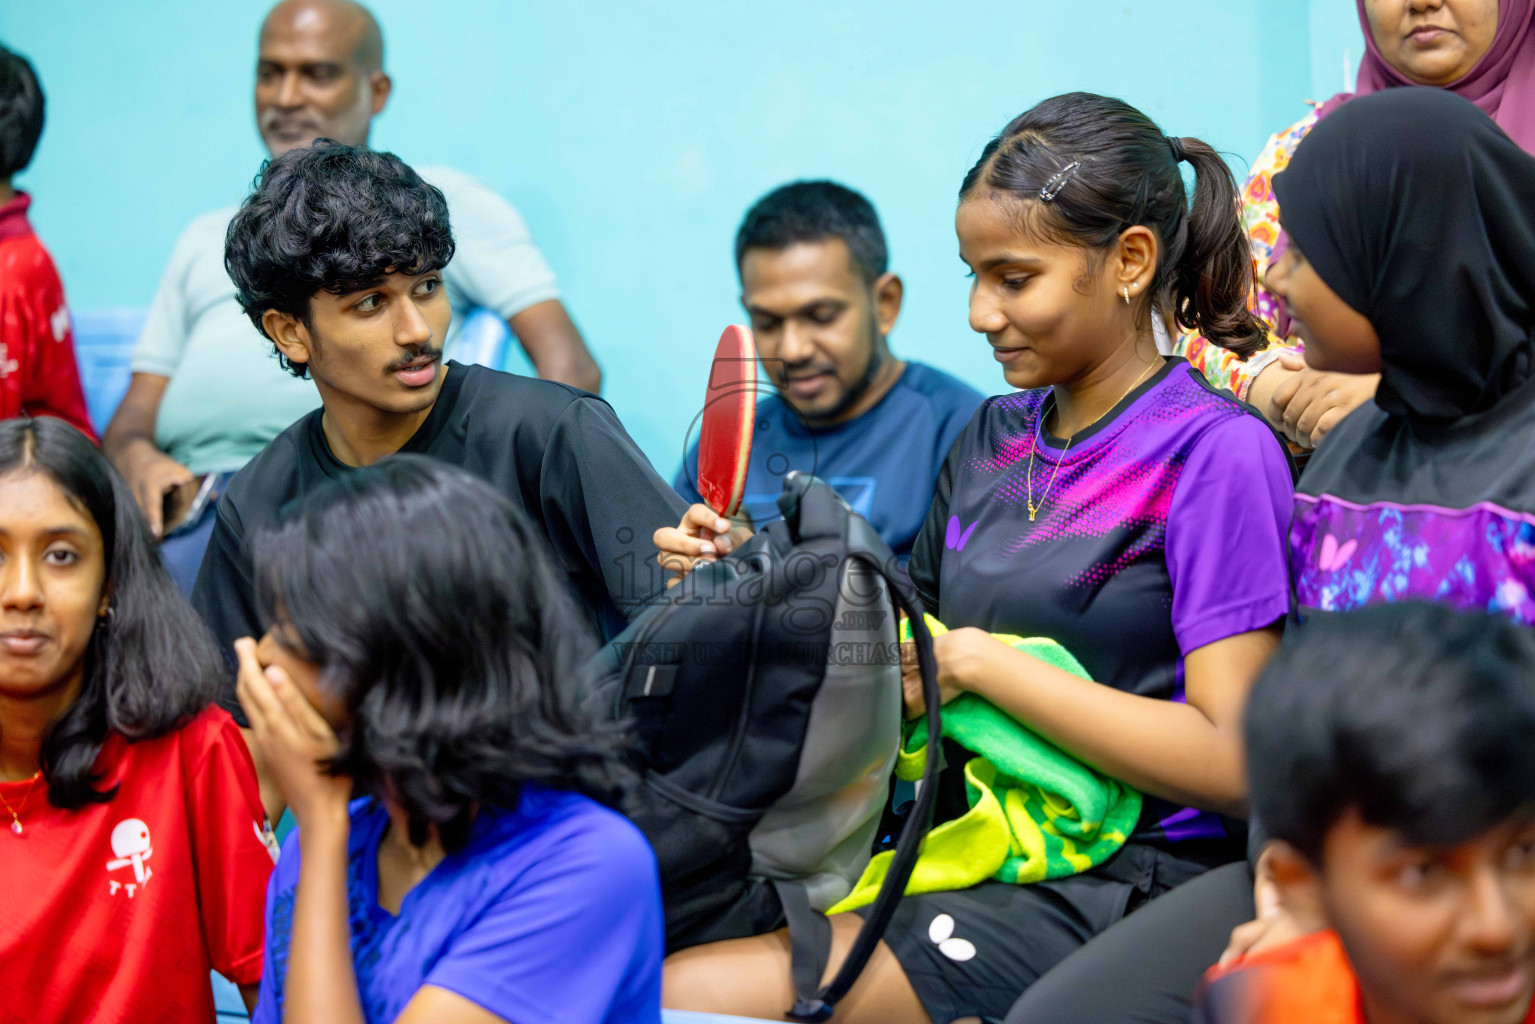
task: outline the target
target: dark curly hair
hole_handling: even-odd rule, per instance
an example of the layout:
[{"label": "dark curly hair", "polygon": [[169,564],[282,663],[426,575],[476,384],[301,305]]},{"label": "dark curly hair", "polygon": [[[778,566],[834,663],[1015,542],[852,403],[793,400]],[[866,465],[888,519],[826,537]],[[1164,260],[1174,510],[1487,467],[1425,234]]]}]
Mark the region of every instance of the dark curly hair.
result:
[{"label": "dark curly hair", "polygon": [[[446,266],[456,251],[445,196],[396,156],[318,138],[311,146],[297,148],[264,163],[252,190],[230,224],[226,236],[225,262],[242,308],[264,336],[263,315],[272,308],[310,324],[310,300],[319,290],[339,294],[359,289],[391,272],[417,276]],[[289,363],[279,350],[278,360],[285,370],[297,377],[307,377],[307,365]]]},{"label": "dark curly hair", "polygon": [[350,719],[329,770],[352,778],[362,792],[391,798],[408,814],[410,841],[422,845],[433,825],[450,853],[466,843],[476,806],[515,808],[524,782],[580,792],[611,806],[621,806],[631,785],[621,724],[602,724],[581,705],[577,672],[596,647],[562,577],[543,550],[544,543],[526,517],[493,488],[463,470],[422,456],[398,455],[324,485],[310,494],[274,528],[258,534],[254,546],[258,606],[296,655],[321,666],[323,687],[338,698]]},{"label": "dark curly hair", "polygon": [[117,788],[98,789],[95,761],[109,732],[116,732],[131,742],[163,736],[213,703],[224,685],[226,670],[213,637],[179,592],[165,569],[148,528],[129,489],[95,445],[72,425],[50,417],[0,420],[0,477],[25,471],[44,474],[95,522],[103,541],[110,614],[98,624],[86,650],[84,681],[80,694],[43,740],[41,761],[50,803],[66,811],[111,800]]},{"label": "dark curly hair", "polygon": [[0,45],[0,179],[7,179],[24,169],[30,163],[44,126],[45,98],[33,68],[26,58]]},{"label": "dark curly hair", "polygon": [[[985,148],[962,182],[961,202],[984,187],[1025,203],[1027,224],[1048,238],[1096,250],[1108,249],[1129,226],[1144,225],[1158,234],[1163,250],[1149,294],[1170,330],[1175,322],[1244,357],[1265,346],[1268,327],[1246,307],[1252,283],[1252,251],[1239,219],[1239,192],[1230,170],[1215,150],[1195,137],[1168,138],[1148,116],[1120,100],[1088,93],[1070,93],[1047,99],[1011,121]],[[1185,160],[1192,165],[1196,181],[1191,206],[1179,165]],[[1051,185],[1048,202],[1041,194]]]}]

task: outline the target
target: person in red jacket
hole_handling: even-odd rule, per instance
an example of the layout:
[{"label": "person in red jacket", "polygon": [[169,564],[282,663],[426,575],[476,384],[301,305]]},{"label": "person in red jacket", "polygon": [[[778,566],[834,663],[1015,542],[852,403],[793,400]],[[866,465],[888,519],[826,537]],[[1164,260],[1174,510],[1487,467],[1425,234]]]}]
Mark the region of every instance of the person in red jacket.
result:
[{"label": "person in red jacket", "polygon": [[26,219],[31,197],[12,188],[12,178],[29,164],[41,134],[44,118],[44,96],[28,60],[0,45],[0,420],[23,415],[51,415],[65,420],[94,439],[75,359],[72,333],[61,281],[51,258]]}]

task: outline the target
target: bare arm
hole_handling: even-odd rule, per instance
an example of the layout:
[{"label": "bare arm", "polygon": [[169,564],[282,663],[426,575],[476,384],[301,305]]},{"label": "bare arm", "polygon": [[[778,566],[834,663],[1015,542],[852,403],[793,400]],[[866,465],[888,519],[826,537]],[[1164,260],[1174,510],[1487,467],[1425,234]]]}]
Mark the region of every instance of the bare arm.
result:
[{"label": "bare arm", "polygon": [[239,671],[237,692],[271,776],[291,804],[299,827],[300,864],[283,995],[285,1024],[366,1024],[358,994],[351,948],[347,889],[350,779],[329,775],[320,765],[339,745],[333,731],[281,669],[263,670],[256,658],[256,643],[248,637],[236,642]]},{"label": "bare arm", "polygon": [[601,371],[586,345],[579,331],[563,305],[558,299],[550,299],[533,305],[512,316],[508,321],[509,327],[531,359],[539,377],[572,385],[595,394],[600,392],[602,380]]},{"label": "bare arm", "polygon": [[330,813],[312,816],[300,827],[300,872],[293,915],[285,992],[284,1024],[365,1024],[357,989],[350,940],[347,882],[349,823],[344,802],[327,808]]},{"label": "bare arm", "polygon": [[1247,395],[1247,401],[1264,416],[1274,428],[1283,432],[1284,426],[1283,414],[1284,406],[1275,406],[1274,399],[1276,391],[1293,376],[1294,372],[1278,360],[1263,369],[1251,383]]},{"label": "bare arm", "polygon": [[163,531],[163,502],[168,492],[195,479],[189,470],[158,449],[154,441],[158,410],[170,378],[146,373],[134,373],[127,392],[103,435],[102,448],[125,479],[145,515],[154,534],[159,537]]},{"label": "bare arm", "polygon": [[487,1010],[466,998],[446,989],[431,985],[423,985],[413,996],[394,1024],[506,1024],[505,1019]]},{"label": "bare arm", "polygon": [[[1074,676],[1001,642],[979,629],[959,629],[935,638],[941,682],[948,697],[962,690],[974,691],[1099,771],[1173,802],[1240,816],[1246,814],[1246,785],[1241,736],[1241,711],[1250,685],[1278,645],[1281,628],[1277,625],[1230,637],[1191,651],[1184,660],[1187,704],[1140,696]],[[906,685],[909,704],[921,685],[908,667]]]},{"label": "bare arm", "polygon": [[1333,427],[1357,407],[1373,399],[1380,379],[1378,374],[1356,375],[1318,371],[1308,367],[1299,353],[1287,352],[1260,373],[1249,388],[1248,400],[1285,437],[1305,448],[1315,448]]},{"label": "bare arm", "polygon": [[144,373],[133,373],[128,389],[103,435],[102,446],[106,454],[115,461],[135,442],[146,441],[153,445],[159,405],[169,382],[168,377]]}]

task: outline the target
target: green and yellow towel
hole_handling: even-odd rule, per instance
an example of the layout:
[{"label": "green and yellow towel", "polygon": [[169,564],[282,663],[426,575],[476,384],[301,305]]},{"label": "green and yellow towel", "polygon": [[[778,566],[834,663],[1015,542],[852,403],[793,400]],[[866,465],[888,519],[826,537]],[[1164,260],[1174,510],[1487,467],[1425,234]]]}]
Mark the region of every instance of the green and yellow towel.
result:
[{"label": "green and yellow towel", "polygon": [[[936,827],[926,836],[905,893],[959,890],[989,879],[1019,884],[1075,875],[1102,863],[1120,849],[1134,829],[1143,801],[1140,792],[1093,770],[979,696],[965,693],[943,707],[942,734],[976,755],[964,765],[970,809],[965,815]],[[997,635],[997,639],[1076,676],[1090,678],[1067,649],[1050,639]],[[850,895],[827,912],[839,914],[873,902],[893,856],[889,850],[873,858]],[[928,749],[927,719],[915,721],[896,763],[897,776],[910,782],[921,778]],[[938,636],[948,630],[931,616],[925,617],[931,633]],[[910,624],[903,622],[902,639],[910,639]]]}]

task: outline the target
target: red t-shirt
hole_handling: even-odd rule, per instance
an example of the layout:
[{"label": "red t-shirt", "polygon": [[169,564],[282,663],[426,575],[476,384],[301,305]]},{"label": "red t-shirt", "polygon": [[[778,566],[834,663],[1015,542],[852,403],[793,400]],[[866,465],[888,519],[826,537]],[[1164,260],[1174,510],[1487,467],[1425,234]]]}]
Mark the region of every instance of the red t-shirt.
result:
[{"label": "red t-shirt", "polygon": [[96,764],[106,786],[121,784],[112,800],[66,813],[50,805],[41,779],[27,796],[28,782],[0,783],[0,794],[19,814],[23,833],[12,834],[8,813],[0,821],[0,1023],[46,1024],[212,1021],[214,1013],[209,972],[214,969],[238,984],[255,984],[261,975],[264,896],[273,858],[262,837],[263,813],[252,762],[239,731],[226,711],[210,707],[179,729],[158,738],[129,744],[114,732],[104,744]]},{"label": "red t-shirt", "polygon": [[65,420],[94,438],[75,358],[72,332],[61,281],[51,259],[25,218],[31,198],[22,192],[0,207],[0,420],[21,415],[51,415]]},{"label": "red t-shirt", "polygon": [[[1211,968],[1196,999],[1193,1022],[1201,1024],[1366,1024],[1356,977],[1336,931],[1324,931],[1308,935],[1278,947],[1242,959],[1228,966]],[[1535,1006],[1525,1018],[1526,1024],[1535,1024]]]}]

